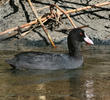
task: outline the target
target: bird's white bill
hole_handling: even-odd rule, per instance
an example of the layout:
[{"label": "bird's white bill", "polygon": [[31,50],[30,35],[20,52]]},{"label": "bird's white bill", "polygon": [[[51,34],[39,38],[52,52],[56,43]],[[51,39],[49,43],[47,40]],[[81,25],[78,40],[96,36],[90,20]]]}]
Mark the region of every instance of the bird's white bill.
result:
[{"label": "bird's white bill", "polygon": [[85,34],[85,36],[84,41],[88,44],[93,45],[94,44],[92,40]]}]

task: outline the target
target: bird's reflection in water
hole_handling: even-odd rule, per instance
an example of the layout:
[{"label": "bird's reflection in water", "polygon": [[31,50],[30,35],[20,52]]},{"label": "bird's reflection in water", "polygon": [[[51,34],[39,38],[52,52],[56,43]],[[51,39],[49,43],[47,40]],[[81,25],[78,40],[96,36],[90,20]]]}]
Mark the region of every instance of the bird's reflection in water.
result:
[{"label": "bird's reflection in water", "polygon": [[[1,65],[0,68],[0,100],[47,100],[110,100],[110,73],[110,47],[107,46],[108,49],[105,48],[90,50],[89,51],[84,53],[84,65],[78,69],[72,70],[59,70],[55,71],[43,70],[26,70],[22,71],[18,70],[3,70],[4,68],[8,68],[4,62],[3,64],[3,59],[0,60]],[[0,57],[5,57],[1,55]]]},{"label": "bird's reflection in water", "polygon": [[[90,95],[94,95],[93,92],[95,91],[90,92],[93,87],[89,87],[89,85],[93,84],[91,82],[90,84],[88,80],[82,80],[83,73],[83,69],[79,69],[75,70],[59,70],[55,71],[43,70],[28,70],[24,71],[14,70],[11,72],[12,79],[15,81],[11,81],[11,83],[9,83],[14,85],[11,85],[19,88],[15,89],[14,88],[15,93],[18,93],[17,97],[18,96],[20,98],[26,99],[26,95],[33,99],[28,99],[31,100],[32,100],[36,98],[39,100],[55,100],[53,99],[62,100],[84,100],[93,100],[91,99],[92,98],[88,99]],[[12,89],[11,92],[13,92],[13,88],[10,89]],[[25,90],[21,90],[22,87]],[[22,95],[19,95],[19,93],[21,94],[22,92]],[[16,82],[15,79],[16,77]]]}]

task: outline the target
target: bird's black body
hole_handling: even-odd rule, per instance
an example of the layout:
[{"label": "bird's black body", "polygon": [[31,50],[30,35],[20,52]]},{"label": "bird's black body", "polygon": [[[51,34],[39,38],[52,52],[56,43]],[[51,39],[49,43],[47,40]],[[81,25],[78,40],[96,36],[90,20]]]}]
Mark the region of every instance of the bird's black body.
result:
[{"label": "bird's black body", "polygon": [[33,52],[25,52],[21,53],[15,56],[16,57],[8,61],[11,66],[15,69],[47,69],[51,70],[66,69],[70,69],[80,67],[83,62],[82,57],[77,57],[75,58],[71,57],[67,54],[57,54],[49,53]]},{"label": "bird's black body", "polygon": [[[83,62],[83,59],[81,55],[80,54],[80,46],[81,42],[85,41],[83,40],[88,41],[86,40],[90,38],[86,38],[87,36],[85,35],[83,30],[78,28],[76,29],[71,30],[68,36],[67,40],[69,52],[68,54],[59,54],[49,53],[33,52],[25,52],[15,55],[16,56],[12,59],[7,61],[13,68],[18,69],[45,69],[50,70],[67,69],[72,69],[77,68],[81,66]],[[91,43],[92,45],[92,43],[91,39],[89,43]]]}]

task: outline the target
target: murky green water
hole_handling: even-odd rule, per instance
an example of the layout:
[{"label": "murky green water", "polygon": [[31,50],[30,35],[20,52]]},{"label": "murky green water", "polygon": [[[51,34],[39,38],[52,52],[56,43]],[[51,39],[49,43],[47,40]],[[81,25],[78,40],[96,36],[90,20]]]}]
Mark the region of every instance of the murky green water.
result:
[{"label": "murky green water", "polygon": [[83,49],[84,60],[84,64],[82,68],[80,69],[74,70],[70,70],[50,71],[45,71],[47,72],[37,70],[33,71],[25,70],[27,71],[10,70],[10,66],[4,62],[4,60],[11,57],[15,54],[16,54],[16,51],[0,51],[0,100],[110,100],[110,47],[95,47],[91,49],[89,48]]}]

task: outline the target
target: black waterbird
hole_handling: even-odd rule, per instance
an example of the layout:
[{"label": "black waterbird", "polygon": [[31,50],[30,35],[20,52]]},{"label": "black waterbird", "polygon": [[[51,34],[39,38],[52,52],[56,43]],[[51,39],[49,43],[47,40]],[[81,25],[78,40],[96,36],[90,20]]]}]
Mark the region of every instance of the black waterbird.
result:
[{"label": "black waterbird", "polygon": [[10,60],[7,60],[8,64],[9,64],[15,69],[44,69],[51,70],[68,69],[73,69],[77,68],[81,66],[83,62],[83,58],[80,53],[80,48],[81,42],[85,41],[85,42],[89,44],[93,44],[92,40],[88,38],[88,37],[84,31],[85,30],[83,30],[79,28],[74,28],[76,29],[72,29],[69,33],[68,38],[67,36],[67,41],[69,52],[68,54],[63,54],[49,53],[33,52],[23,52],[19,54],[15,55],[15,57]]}]

